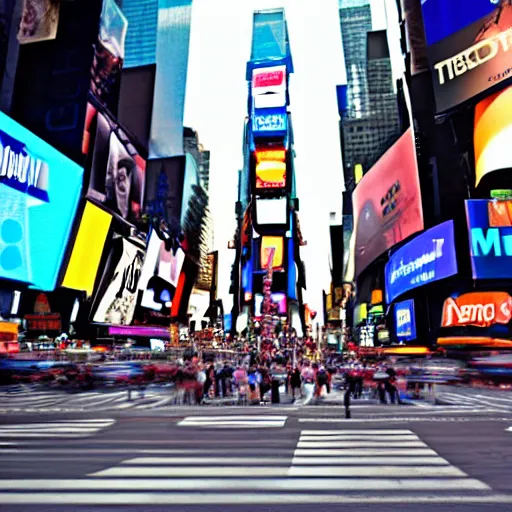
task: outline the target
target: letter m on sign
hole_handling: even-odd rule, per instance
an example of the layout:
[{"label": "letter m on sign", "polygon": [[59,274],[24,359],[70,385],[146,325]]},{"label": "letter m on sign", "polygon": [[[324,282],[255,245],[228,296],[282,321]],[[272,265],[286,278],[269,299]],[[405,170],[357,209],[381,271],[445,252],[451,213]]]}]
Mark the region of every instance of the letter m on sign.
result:
[{"label": "letter m on sign", "polygon": [[474,256],[487,256],[492,253],[496,256],[501,256],[501,249],[499,228],[489,228],[484,236],[484,230],[480,228],[473,228],[471,231],[471,238],[472,252]]}]

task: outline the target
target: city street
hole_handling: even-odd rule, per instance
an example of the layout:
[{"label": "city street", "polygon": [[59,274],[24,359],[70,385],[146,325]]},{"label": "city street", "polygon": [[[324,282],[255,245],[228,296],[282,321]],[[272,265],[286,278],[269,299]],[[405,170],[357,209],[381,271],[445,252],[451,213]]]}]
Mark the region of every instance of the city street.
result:
[{"label": "city street", "polygon": [[184,407],[73,414],[1,414],[0,419],[0,445],[2,465],[0,471],[0,507],[1,511],[109,510],[113,507],[132,510],[294,510],[335,510],[344,505],[350,510],[438,510],[441,503],[447,504],[445,510],[509,510],[512,506],[512,430],[512,412],[448,406],[385,406],[358,403],[352,408],[352,420],[345,419],[343,408],[338,406],[294,407],[290,406],[246,407]]}]

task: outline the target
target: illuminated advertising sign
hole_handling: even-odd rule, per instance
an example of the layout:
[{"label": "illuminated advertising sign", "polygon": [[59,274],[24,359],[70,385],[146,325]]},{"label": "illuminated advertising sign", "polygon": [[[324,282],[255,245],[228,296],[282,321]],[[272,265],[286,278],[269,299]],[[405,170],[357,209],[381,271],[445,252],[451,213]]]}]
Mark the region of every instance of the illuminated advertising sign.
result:
[{"label": "illuminated advertising sign", "polygon": [[471,325],[481,327],[488,327],[494,324],[507,324],[511,321],[512,315],[512,297],[506,292],[501,292],[473,292],[464,294],[456,298],[449,298],[444,301],[441,327],[454,327]]},{"label": "illuminated advertising sign", "polygon": [[286,226],[288,219],[288,210],[287,205],[288,201],[286,197],[280,197],[282,198],[268,199],[256,198],[255,203],[255,226],[263,228],[266,226]]},{"label": "illuminated advertising sign", "polygon": [[508,148],[509,143],[512,139],[512,85],[504,90],[489,96],[478,103],[475,108],[474,133],[474,144],[476,179],[476,187],[484,176],[494,171],[512,168],[512,156]]},{"label": "illuminated advertising sign", "polygon": [[[287,301],[285,293],[276,292],[271,294],[271,301],[276,307],[278,314],[283,315],[287,314]],[[264,298],[262,294],[256,294],[255,299],[254,316],[258,317],[262,317],[262,307]]]},{"label": "illuminated advertising sign", "polygon": [[254,69],[252,80],[252,95],[255,109],[279,107],[284,107],[286,104],[286,66],[276,66],[272,67]]},{"label": "illuminated advertising sign", "polygon": [[444,0],[423,0],[422,9],[428,47],[427,52],[432,69],[437,111],[442,113],[466,101],[509,78],[512,72],[510,57],[512,45],[512,3],[508,0],[476,0],[465,2],[463,7],[459,2],[448,2]]},{"label": "illuminated advertising sign", "polygon": [[78,203],[82,185],[83,169],[4,114],[0,113],[0,278],[15,280],[30,284],[34,288],[50,291],[54,290]]},{"label": "illuminated advertising sign", "polygon": [[92,295],[100,262],[109,230],[112,222],[112,216],[94,204],[87,201],[82,217],[77,235],[75,239],[71,255],[62,285],[64,287],[77,290],[86,291],[88,296]]},{"label": "illuminated advertising sign", "polygon": [[144,256],[143,243],[139,240],[135,241],[116,235],[114,239],[109,257],[101,283],[95,298],[93,322],[116,325],[129,325],[132,321],[136,305],[138,284],[141,273]]},{"label": "illuminated advertising sign", "polygon": [[143,291],[141,301],[141,306],[155,311],[159,311],[165,314],[170,314],[170,310],[185,257],[185,254],[181,247],[171,247],[170,240],[166,239],[166,235],[162,233],[152,230],[150,235],[145,257],[138,285],[138,289]]},{"label": "illuminated advertising sign", "polygon": [[355,273],[356,277],[381,254],[415,233],[423,229],[423,215],[414,140],[412,130],[408,129],[400,138],[377,162],[362,178],[352,194],[354,214]]},{"label": "illuminated advertising sign", "polygon": [[385,269],[386,300],[389,305],[396,297],[410,290],[457,274],[458,269],[457,265],[453,221],[447,221],[426,231],[400,248],[390,257]]},{"label": "illuminated advertising sign", "polygon": [[412,340],[416,338],[416,326],[415,319],[414,300],[410,299],[395,304],[394,309],[395,315],[396,335],[399,342]]},{"label": "illuminated advertising sign", "polygon": [[465,204],[469,235],[471,264],[473,279],[512,279],[512,201],[476,200],[466,200]]},{"label": "illuminated advertising sign", "polygon": [[269,263],[270,249],[275,248],[272,266],[273,269],[281,269],[283,265],[284,257],[284,241],[283,237],[275,236],[262,236],[261,239],[260,260],[262,269],[266,269]]},{"label": "illuminated advertising sign", "polygon": [[84,138],[84,153],[89,153],[88,161],[91,162],[91,173],[87,196],[103,204],[111,211],[119,215],[124,219],[133,222],[139,221],[142,211],[144,194],[146,162],[138,153],[126,134],[106,115],[98,111],[89,103]]},{"label": "illuminated advertising sign", "polygon": [[255,172],[256,176],[256,189],[277,189],[286,187],[286,180],[287,166],[285,162],[263,161],[263,162],[256,164],[256,168]]},{"label": "illuminated advertising sign", "polygon": [[170,339],[170,329],[161,327],[139,326],[113,326],[108,329],[109,336],[141,337]]},{"label": "illuminated advertising sign", "polygon": [[255,137],[270,136],[283,136],[287,134],[288,116],[286,108],[275,109],[277,108],[272,109],[263,109],[255,110],[252,116],[252,132]]}]

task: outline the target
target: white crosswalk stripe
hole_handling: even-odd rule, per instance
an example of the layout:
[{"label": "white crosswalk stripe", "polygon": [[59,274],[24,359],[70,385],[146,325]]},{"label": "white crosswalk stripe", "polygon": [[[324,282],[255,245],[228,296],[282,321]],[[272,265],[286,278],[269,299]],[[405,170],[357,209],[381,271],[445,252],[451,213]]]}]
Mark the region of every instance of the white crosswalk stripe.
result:
[{"label": "white crosswalk stripe", "polygon": [[[153,453],[124,460],[113,466],[93,472],[80,479],[18,479],[0,480],[0,505],[13,503],[22,504],[125,505],[192,505],[233,504],[240,505],[314,503],[425,503],[437,500],[443,503],[463,503],[472,501],[476,503],[511,503],[502,496],[493,494],[485,483],[473,478],[441,457],[409,430],[308,430],[302,431],[291,460],[273,453],[261,456],[249,447],[245,453],[237,456],[230,450],[218,450],[211,456],[201,450],[167,450],[165,454]],[[366,440],[363,447],[354,447],[338,440],[340,436]],[[406,442],[412,438],[424,448],[395,447],[396,441]],[[221,417],[196,417],[195,423],[210,424]],[[338,447],[329,449],[322,446],[330,441],[338,443]],[[238,421],[249,421],[252,417],[237,417]],[[299,448],[300,442],[306,442],[312,446]]]},{"label": "white crosswalk stripe", "polygon": [[182,427],[235,428],[283,428],[286,422],[288,416],[269,416],[261,415],[250,415],[246,416],[238,415],[212,416],[190,416],[185,418],[176,425]]},{"label": "white crosswalk stripe", "polygon": [[113,425],[116,421],[112,419],[84,419],[82,420],[55,421],[35,423],[15,424],[4,424],[0,425],[0,439],[9,438],[29,438],[33,439],[46,438],[80,438],[92,436],[98,432]]}]

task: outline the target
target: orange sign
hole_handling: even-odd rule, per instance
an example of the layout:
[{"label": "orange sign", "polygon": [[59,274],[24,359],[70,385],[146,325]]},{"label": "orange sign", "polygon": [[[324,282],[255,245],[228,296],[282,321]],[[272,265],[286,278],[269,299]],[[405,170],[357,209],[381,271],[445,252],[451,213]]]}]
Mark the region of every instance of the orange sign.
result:
[{"label": "orange sign", "polygon": [[512,318],[512,298],[507,292],[474,292],[464,294],[457,298],[447,298],[444,303],[441,327],[447,327],[473,325],[480,327],[487,327],[496,323],[503,324],[508,324]]},{"label": "orange sign", "polygon": [[260,162],[266,161],[285,162],[286,158],[286,151],[283,147],[278,149],[264,149],[256,150],[255,154],[257,163],[262,163]]},{"label": "orange sign", "polygon": [[263,161],[257,164],[256,169],[256,188],[260,189],[263,188],[282,188],[286,186],[286,163],[275,161]]}]

